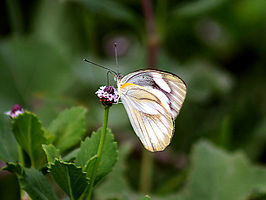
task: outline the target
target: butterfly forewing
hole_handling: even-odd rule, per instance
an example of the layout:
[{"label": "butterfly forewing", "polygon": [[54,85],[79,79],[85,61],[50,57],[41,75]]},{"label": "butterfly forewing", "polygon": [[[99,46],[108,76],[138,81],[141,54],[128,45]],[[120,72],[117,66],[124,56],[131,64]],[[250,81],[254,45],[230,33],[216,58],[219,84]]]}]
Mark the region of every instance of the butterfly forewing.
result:
[{"label": "butterfly forewing", "polygon": [[129,117],[134,130],[146,148],[151,151],[162,151],[170,142],[174,128],[174,120],[178,114],[185,98],[186,92],[186,86],[180,78],[172,74],[156,70],[141,70],[134,72],[127,75],[120,80],[118,80],[118,86],[121,98]]}]

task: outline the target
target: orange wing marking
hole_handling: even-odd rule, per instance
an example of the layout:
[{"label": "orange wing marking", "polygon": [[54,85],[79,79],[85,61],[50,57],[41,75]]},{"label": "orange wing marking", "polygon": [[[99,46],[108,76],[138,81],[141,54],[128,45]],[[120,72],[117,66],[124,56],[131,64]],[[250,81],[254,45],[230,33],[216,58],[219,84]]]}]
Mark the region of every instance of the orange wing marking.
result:
[{"label": "orange wing marking", "polygon": [[120,87],[121,89],[128,86],[132,86],[136,84],[130,83],[125,83]]}]

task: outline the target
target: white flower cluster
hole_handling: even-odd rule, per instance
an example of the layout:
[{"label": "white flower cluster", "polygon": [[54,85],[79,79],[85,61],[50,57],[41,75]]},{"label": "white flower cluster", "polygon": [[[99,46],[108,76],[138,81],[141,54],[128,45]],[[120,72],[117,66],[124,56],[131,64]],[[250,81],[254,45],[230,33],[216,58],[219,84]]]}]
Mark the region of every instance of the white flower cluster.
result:
[{"label": "white flower cluster", "polygon": [[5,113],[7,115],[11,117],[11,118],[15,118],[16,117],[20,114],[23,114],[24,112],[24,110],[20,105],[16,104],[12,107],[12,110]]},{"label": "white flower cluster", "polygon": [[117,104],[119,100],[119,95],[117,90],[112,86],[101,86],[96,92],[97,96],[99,97],[101,102],[107,105]]}]

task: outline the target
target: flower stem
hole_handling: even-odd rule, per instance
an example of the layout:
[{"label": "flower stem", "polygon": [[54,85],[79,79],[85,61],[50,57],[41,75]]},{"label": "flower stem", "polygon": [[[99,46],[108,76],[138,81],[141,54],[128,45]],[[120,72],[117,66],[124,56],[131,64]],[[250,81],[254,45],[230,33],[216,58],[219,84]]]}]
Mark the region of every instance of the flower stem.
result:
[{"label": "flower stem", "polygon": [[19,161],[21,165],[21,166],[25,167],[25,162],[24,157],[23,150],[19,144],[18,145],[18,149]]},{"label": "flower stem", "polygon": [[158,46],[159,41],[158,36],[156,31],[154,15],[153,16],[153,11],[152,4],[151,0],[142,0],[142,6],[143,10],[144,18],[146,24],[147,50],[147,56],[148,54],[147,63],[147,67],[149,68],[153,68],[155,67],[157,62]]},{"label": "flower stem", "polygon": [[142,153],[141,169],[140,180],[140,189],[141,193],[146,194],[150,192],[152,182],[153,164],[153,157],[152,153],[147,151],[148,150],[143,150]]},{"label": "flower stem", "polygon": [[[21,146],[18,144],[17,147],[18,145],[18,150],[19,162],[23,168],[24,166],[25,168],[25,163],[23,150]],[[20,191],[20,199],[24,199],[23,198],[25,194],[25,192],[22,188],[22,185],[20,179],[19,181],[19,177],[17,177],[19,185]]]},{"label": "flower stem", "polygon": [[20,7],[19,2],[18,0],[7,0],[6,2],[9,18],[10,23],[12,31],[12,32],[14,35],[18,35],[22,33],[23,31],[23,29],[22,24],[23,26],[22,19],[22,15]]},{"label": "flower stem", "polygon": [[89,200],[91,199],[93,188],[96,176],[97,171],[100,161],[102,153],[104,142],[106,134],[107,124],[108,122],[109,106],[105,106],[104,109],[104,120],[102,130],[99,146],[98,145],[97,158],[96,163],[95,163],[92,175],[90,184],[89,189],[88,195],[86,199]]},{"label": "flower stem", "polygon": [[[146,27],[147,49],[147,68],[153,68],[156,66],[157,62],[159,44],[159,40],[156,29],[156,25],[154,16],[153,12],[153,8],[152,1],[150,0],[142,0],[142,8],[144,16]],[[140,188],[141,192],[146,194],[150,191],[152,183],[153,160],[153,155],[149,152],[147,150],[143,149],[142,155],[140,181]]]}]

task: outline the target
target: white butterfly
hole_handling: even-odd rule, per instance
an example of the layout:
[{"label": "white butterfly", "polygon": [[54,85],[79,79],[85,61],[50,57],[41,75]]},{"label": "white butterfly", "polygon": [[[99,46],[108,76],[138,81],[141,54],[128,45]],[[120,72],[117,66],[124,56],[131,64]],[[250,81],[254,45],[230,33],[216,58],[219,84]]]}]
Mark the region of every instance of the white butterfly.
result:
[{"label": "white butterfly", "polygon": [[118,76],[117,81],[118,91],[123,104],[125,107],[134,130],[147,150],[152,152],[164,150],[169,144],[173,135],[174,129],[174,121],[179,113],[186,96],[186,85],[182,79],[175,75],[170,73],[157,70],[139,70],[122,77]]},{"label": "white butterfly", "polygon": [[[186,96],[186,85],[182,79],[171,73],[158,70],[139,70],[131,73],[123,77],[118,73],[108,68],[88,60],[84,58],[84,61],[105,69],[116,77],[119,95],[125,107],[134,130],[147,150],[154,152],[157,151],[163,151],[169,144],[173,135],[174,129],[174,121],[179,113]],[[116,63],[118,67],[117,56],[117,51],[116,54]]]}]

